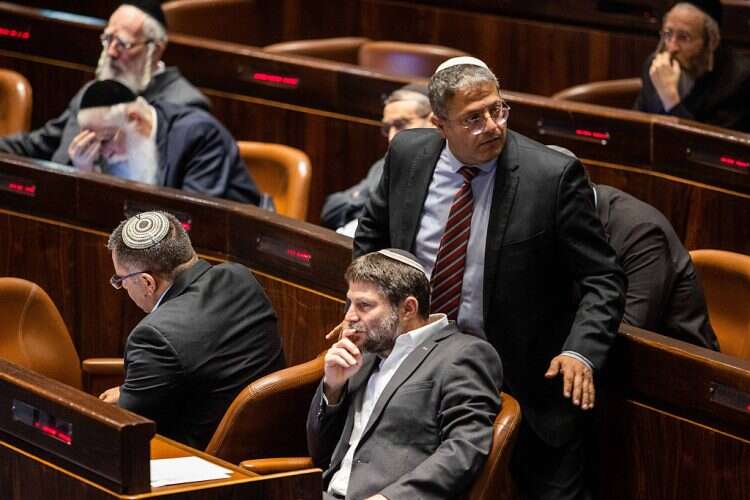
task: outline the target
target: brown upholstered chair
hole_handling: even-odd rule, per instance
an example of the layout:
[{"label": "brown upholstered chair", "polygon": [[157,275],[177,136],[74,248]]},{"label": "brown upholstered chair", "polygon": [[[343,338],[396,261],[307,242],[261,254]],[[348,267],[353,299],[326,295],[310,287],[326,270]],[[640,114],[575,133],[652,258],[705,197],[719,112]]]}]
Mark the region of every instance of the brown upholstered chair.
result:
[{"label": "brown upholstered chair", "polygon": [[552,98],[586,103],[625,109],[632,109],[634,103],[641,89],[641,78],[629,78],[625,79],[592,82],[574,86],[563,90],[553,95]]},{"label": "brown upholstered chair", "polygon": [[258,32],[257,27],[266,22],[258,13],[255,0],[175,0],[166,2],[162,6],[170,32],[248,45],[258,45],[253,36]]},{"label": "brown upholstered chair", "polygon": [[22,132],[27,132],[30,126],[32,106],[32,91],[31,86],[27,79],[22,75],[14,71],[4,69],[0,69],[0,136]]},{"label": "brown upholstered chair", "polygon": [[750,256],[721,250],[692,250],[690,255],[702,282],[708,307],[710,320],[718,339],[721,352],[735,356],[750,359]]},{"label": "brown upholstered chair", "polygon": [[360,66],[382,73],[395,76],[410,77],[430,77],[439,64],[452,57],[468,55],[464,52],[450,47],[435,45],[389,41],[372,41],[364,44],[360,47],[358,60]]},{"label": "brown upholstered chair", "polygon": [[246,141],[238,141],[238,147],[242,158],[246,164],[260,190],[272,196],[278,213],[299,220],[305,220],[307,212],[311,178],[311,167],[309,157],[302,151],[294,148],[278,144]]},{"label": "brown upholstered chair", "polygon": [[81,388],[81,376],[80,361],[66,326],[57,308],[45,291],[34,283],[18,278],[5,277],[0,279],[0,316],[2,320],[0,328],[0,357],[77,388]]},{"label": "brown upholstered chair", "polygon": [[[466,500],[494,500],[499,498],[511,500],[516,497],[516,490],[509,474],[509,464],[521,420],[521,413],[519,403],[512,397],[504,393],[501,395],[502,407],[494,422],[493,429],[493,444],[488,458],[471,488],[465,497]],[[273,458],[246,460],[239,464],[244,468],[261,475],[271,474],[309,468],[314,466],[310,457],[302,456],[296,456],[287,458]]]},{"label": "brown upholstered chair", "polygon": [[299,55],[324,59],[358,65],[359,49],[364,43],[369,42],[369,39],[364,37],[337,37],[333,38],[298,40],[277,43],[262,47],[265,51],[276,54],[286,54]]},{"label": "brown upholstered chair", "polygon": [[248,385],[234,400],[224,415],[205,451],[210,454],[233,463],[239,463],[242,459],[275,456],[306,455],[306,419],[310,403],[323,374],[323,354],[313,360],[278,371],[261,378]]}]

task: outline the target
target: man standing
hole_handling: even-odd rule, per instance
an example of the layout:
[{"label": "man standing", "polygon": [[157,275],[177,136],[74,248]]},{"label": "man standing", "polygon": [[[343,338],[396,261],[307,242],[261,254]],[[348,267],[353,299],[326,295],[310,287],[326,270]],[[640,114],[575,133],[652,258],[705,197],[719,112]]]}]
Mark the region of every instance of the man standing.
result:
[{"label": "man standing", "polygon": [[[381,158],[371,166],[365,179],[345,191],[334,193],[326,198],[321,214],[321,224],[348,236],[353,236],[356,229],[357,220],[363,210],[370,193],[376,186],[382,173],[384,159]],[[414,128],[433,128],[430,120],[431,110],[425,84],[410,84],[395,91],[389,95],[384,104],[381,132],[390,142],[396,134],[402,130]]]},{"label": "man standing", "polygon": [[239,154],[236,143],[230,134],[212,115],[196,108],[162,102],[148,103],[141,97],[137,97],[124,85],[114,80],[96,81],[88,87],[81,98],[78,119],[81,131],[69,145],[69,154],[73,164],[81,171],[97,171],[129,179],[257,205],[260,200],[260,194]]},{"label": "man standing", "polygon": [[454,58],[443,63],[430,80],[429,93],[437,131],[418,129],[399,133],[390,146],[380,183],[370,197],[354,240],[354,256],[389,247],[412,250],[431,276],[433,312],[445,312],[465,332],[487,337],[505,362],[505,389],[520,402],[524,417],[514,460],[514,473],[526,497],[549,499],[585,498],[582,411],[592,408],[595,400],[594,371],[602,368],[621,321],[625,280],[594,211],[593,198],[580,162],[506,129],[510,109],[502,100],[496,78],[483,62],[473,58]]},{"label": "man standing", "polygon": [[326,353],[324,377],[311,405],[307,424],[309,449],[316,465],[324,469],[324,498],[383,499],[437,499],[459,498],[469,486],[491,449],[493,423],[500,406],[499,389],[502,383],[501,363],[495,350],[483,340],[463,334],[443,314],[429,315],[430,287],[425,271],[410,253],[394,249],[386,249],[357,258],[350,264],[345,276],[349,286],[347,297],[350,302],[340,340]]},{"label": "man standing", "polygon": [[750,61],[721,43],[719,26],[721,22],[722,8],[719,0],[701,0],[677,3],[664,17],[659,44],[656,51],[645,63],[642,78],[642,88],[634,107],[638,110],[647,112],[672,115],[745,132],[750,132]]},{"label": "man standing", "polygon": [[[209,109],[208,99],[182,77],[177,68],[165,66],[161,59],[167,43],[165,18],[159,2],[155,0],[135,0],[124,2],[112,15],[101,37],[102,50],[96,71],[97,80],[115,79],[126,85],[134,92],[150,102],[167,102]],[[13,154],[65,164],[71,163],[68,154],[69,145],[80,132],[77,120],[82,95],[91,83],[87,83],[73,98],[65,111],[58,117],[50,120],[42,127],[29,133],[11,135],[0,139],[0,151]]]},{"label": "man standing", "polygon": [[284,367],[284,359],[274,311],[267,297],[248,269],[238,264],[228,263],[213,266],[198,258],[184,229],[176,218],[163,212],[145,212],[122,222],[110,235],[108,246],[111,252],[115,273],[110,281],[115,289],[125,288],[132,301],[147,314],[128,336],[125,351],[125,380],[122,386],[107,390],[99,398],[154,420],[160,434],[200,449],[205,447],[226,410],[237,394],[253,380]]}]

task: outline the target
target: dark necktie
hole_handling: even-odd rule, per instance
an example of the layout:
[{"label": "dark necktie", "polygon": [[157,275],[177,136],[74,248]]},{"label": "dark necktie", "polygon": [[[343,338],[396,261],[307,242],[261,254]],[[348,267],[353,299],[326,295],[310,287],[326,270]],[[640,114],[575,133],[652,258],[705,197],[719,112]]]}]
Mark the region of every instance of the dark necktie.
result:
[{"label": "dark necktie", "polygon": [[465,266],[466,252],[469,240],[474,203],[471,182],[479,172],[477,168],[464,166],[458,171],[464,178],[464,182],[455,195],[451,206],[445,231],[440,242],[431,279],[431,313],[445,313],[450,320],[456,320],[460,304],[461,292]]}]

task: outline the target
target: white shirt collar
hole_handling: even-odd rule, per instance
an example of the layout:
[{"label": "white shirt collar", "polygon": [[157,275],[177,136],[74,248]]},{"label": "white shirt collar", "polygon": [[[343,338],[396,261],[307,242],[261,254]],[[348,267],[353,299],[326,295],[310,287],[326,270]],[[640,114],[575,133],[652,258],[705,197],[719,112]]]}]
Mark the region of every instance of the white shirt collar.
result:
[{"label": "white shirt collar", "polygon": [[406,349],[410,351],[420,345],[429,337],[434,333],[448,326],[449,322],[446,315],[442,313],[429,315],[427,324],[403,334],[397,337],[391,355],[395,351],[400,351]]}]

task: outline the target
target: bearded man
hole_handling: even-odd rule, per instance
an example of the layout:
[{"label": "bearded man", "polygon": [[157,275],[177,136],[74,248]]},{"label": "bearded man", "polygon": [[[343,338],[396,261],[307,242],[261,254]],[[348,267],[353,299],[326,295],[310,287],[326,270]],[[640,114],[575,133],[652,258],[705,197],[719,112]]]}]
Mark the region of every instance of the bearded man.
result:
[{"label": "bearded man", "polygon": [[750,60],[721,44],[720,29],[722,10],[719,0],[697,0],[678,3],[665,15],[660,33],[661,37],[657,50],[645,63],[642,79],[643,85],[634,107],[638,110],[653,113],[672,115],[739,131],[750,132]]},{"label": "bearded man", "polygon": [[128,179],[258,205],[260,194],[239,154],[235,141],[226,129],[211,115],[199,109],[164,102],[150,104],[144,99],[133,94],[128,87],[114,80],[95,81],[82,95],[78,119],[81,131],[69,145],[69,155],[74,165],[81,171],[105,173]]},{"label": "bearded man", "polygon": [[[167,45],[166,24],[164,14],[157,0],[134,0],[124,2],[111,16],[101,37],[102,49],[96,71],[97,80],[114,79],[126,85],[136,94],[151,102],[167,102],[209,110],[209,100],[181,76],[177,68],[165,66],[161,59]],[[0,152],[4,152],[64,164],[70,164],[68,152],[69,145],[80,132],[77,120],[82,95],[92,82],[88,82],[73,98],[65,111],[59,116],[48,121],[44,126],[29,133],[11,135],[0,139]]]},{"label": "bearded man", "polygon": [[308,447],[315,464],[323,469],[324,498],[390,499],[411,498],[433,499],[458,498],[467,490],[488,454],[492,444],[492,425],[500,407],[499,390],[502,384],[501,363],[496,351],[484,340],[464,334],[443,314],[430,315],[430,285],[424,270],[413,255],[403,250],[385,249],[359,257],[351,263],[345,274],[349,286],[347,297],[350,301],[340,339],[325,355],[324,376],[311,405],[307,420]]}]

